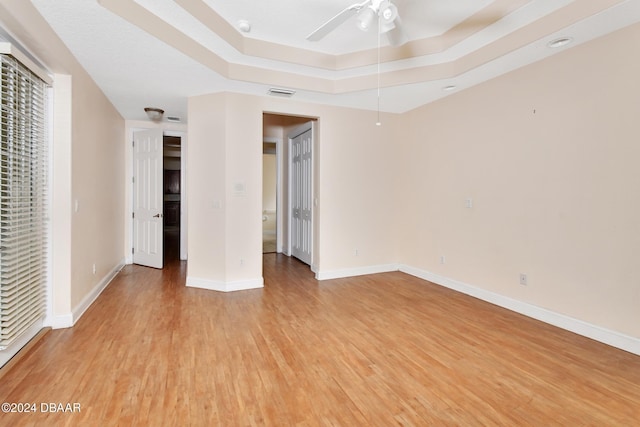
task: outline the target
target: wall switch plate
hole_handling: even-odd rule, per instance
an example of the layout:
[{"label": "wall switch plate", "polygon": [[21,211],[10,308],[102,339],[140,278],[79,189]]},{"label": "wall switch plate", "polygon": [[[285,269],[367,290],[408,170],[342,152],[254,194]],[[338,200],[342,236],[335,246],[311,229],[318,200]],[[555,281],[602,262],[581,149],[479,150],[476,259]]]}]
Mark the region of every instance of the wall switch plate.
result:
[{"label": "wall switch plate", "polygon": [[235,196],[242,197],[246,196],[246,186],[245,182],[241,181],[240,181],[233,183],[233,195]]}]

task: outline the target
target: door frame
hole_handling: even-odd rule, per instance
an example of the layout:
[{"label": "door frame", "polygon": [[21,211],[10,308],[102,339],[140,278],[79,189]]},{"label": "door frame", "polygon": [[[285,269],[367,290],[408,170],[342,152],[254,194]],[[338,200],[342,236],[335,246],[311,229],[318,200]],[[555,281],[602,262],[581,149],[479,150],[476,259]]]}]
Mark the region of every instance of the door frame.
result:
[{"label": "door frame", "polygon": [[163,136],[179,137],[181,140],[180,146],[181,150],[180,196],[180,260],[187,260],[187,215],[188,217],[187,188],[186,162],[187,156],[187,136],[186,132],[168,130],[164,130]]},{"label": "door frame", "polygon": [[283,248],[283,238],[284,212],[282,192],[283,188],[282,181],[282,172],[284,164],[282,145],[282,139],[275,137],[269,137],[263,136],[263,143],[273,143],[276,147],[276,253],[284,253],[289,255],[289,247]]},{"label": "door frame", "polygon": [[187,260],[188,253],[187,252],[188,234],[187,229],[188,204],[187,195],[187,177],[186,170],[187,147],[188,135],[186,130],[186,126],[180,125],[179,126],[168,124],[170,127],[166,127],[167,124],[155,125],[143,122],[134,122],[131,125],[127,124],[125,144],[126,148],[126,177],[125,182],[126,188],[125,192],[126,196],[125,211],[124,213],[126,220],[125,259],[125,264],[133,264],[132,250],[133,246],[133,220],[132,216],[133,208],[133,182],[134,172],[133,151],[134,149],[132,144],[134,132],[160,127],[163,132],[163,136],[172,136],[181,138],[181,213],[180,260]]},{"label": "door frame", "polygon": [[136,252],[132,251],[132,263],[159,269],[164,267],[164,226],[163,211],[164,203],[163,180],[164,150],[164,136],[161,128],[152,128],[134,132],[132,144],[133,150],[133,172],[143,174],[139,176],[134,174],[132,181],[132,193],[133,197],[132,214],[133,246]]}]

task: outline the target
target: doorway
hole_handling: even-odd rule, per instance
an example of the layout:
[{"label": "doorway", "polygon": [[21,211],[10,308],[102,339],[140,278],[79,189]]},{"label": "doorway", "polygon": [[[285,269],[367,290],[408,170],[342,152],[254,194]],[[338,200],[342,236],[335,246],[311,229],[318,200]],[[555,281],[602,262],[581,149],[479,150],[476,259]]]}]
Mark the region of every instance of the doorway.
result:
[{"label": "doorway", "polygon": [[[291,225],[292,218],[290,194],[291,188],[292,172],[289,167],[291,159],[290,147],[291,143],[289,139],[301,126],[317,120],[317,118],[269,113],[263,113],[263,254],[272,253],[272,244],[269,240],[273,240],[273,225],[269,222],[275,220],[275,253],[281,253],[288,256],[296,256],[293,252]],[[273,184],[273,174],[270,170],[275,162],[275,184]],[[275,216],[272,209],[274,192],[275,193]],[[311,264],[312,256],[307,257],[307,263]],[[308,183],[313,182],[310,174]],[[314,233],[310,228],[309,232]],[[309,250],[313,249],[309,245]]]},{"label": "doorway", "polygon": [[278,252],[277,242],[278,192],[278,161],[277,154],[280,141],[276,139],[268,139],[263,139],[263,189],[262,216],[263,254],[268,253],[274,253]]},{"label": "doorway", "polygon": [[180,260],[181,211],[182,169],[181,164],[182,138],[175,136],[171,136],[163,135],[163,213],[164,219],[163,228],[164,260],[165,264]]},{"label": "doorway", "polygon": [[[132,129],[132,182],[131,263],[161,269],[166,260],[187,260],[186,214],[187,206],[185,182],[186,158],[186,133],[179,131],[166,131],[160,128]],[[165,257],[165,248],[168,252]]]}]

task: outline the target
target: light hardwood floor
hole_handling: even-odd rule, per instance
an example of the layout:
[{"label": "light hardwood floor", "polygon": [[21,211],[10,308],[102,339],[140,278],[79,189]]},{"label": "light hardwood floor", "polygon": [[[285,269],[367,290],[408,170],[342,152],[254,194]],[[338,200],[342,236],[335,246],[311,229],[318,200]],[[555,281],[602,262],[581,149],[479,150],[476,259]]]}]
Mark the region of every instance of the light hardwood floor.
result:
[{"label": "light hardwood floor", "polygon": [[81,413],[0,414],[0,425],[265,426],[393,426],[490,425],[513,426],[637,426],[640,419],[640,357],[621,351],[437,286],[398,272],[317,282],[307,266],[279,254],[264,255],[265,288],[226,294],[184,287],[186,264],[173,261],[163,271],[127,265],[72,329],[50,331],[0,382],[1,402],[80,403]]}]

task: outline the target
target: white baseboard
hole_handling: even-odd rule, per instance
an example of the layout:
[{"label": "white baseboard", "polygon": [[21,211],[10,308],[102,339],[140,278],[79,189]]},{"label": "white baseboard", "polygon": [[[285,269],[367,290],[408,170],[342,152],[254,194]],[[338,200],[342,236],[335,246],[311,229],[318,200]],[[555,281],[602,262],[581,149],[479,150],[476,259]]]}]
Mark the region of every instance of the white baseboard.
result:
[{"label": "white baseboard", "polygon": [[371,274],[381,273],[395,271],[399,271],[399,265],[395,264],[386,264],[382,265],[378,265],[343,269],[327,271],[320,271],[316,272],[316,280],[326,280],[349,277]]},{"label": "white baseboard", "polygon": [[408,274],[448,288],[474,297],[521,314],[595,340],[629,352],[640,356],[640,339],[626,335],[564,315],[530,304],[517,300],[433,273],[401,264],[399,270]]},{"label": "white baseboard", "polygon": [[45,326],[49,326],[53,329],[59,329],[72,327],[74,324],[73,317],[72,313],[66,313],[66,314],[50,316],[45,321]]},{"label": "white baseboard", "polygon": [[73,326],[84,313],[98,297],[125,265],[125,259],[123,258],[115,267],[106,274],[103,278],[94,288],[91,292],[90,291],[77,306],[73,308],[71,313],[52,316],[46,320],[46,326],[50,326],[54,329],[68,328]]},{"label": "white baseboard", "polygon": [[228,292],[264,288],[264,282],[263,278],[248,280],[225,282],[191,277],[187,277],[185,286],[223,292]]}]

